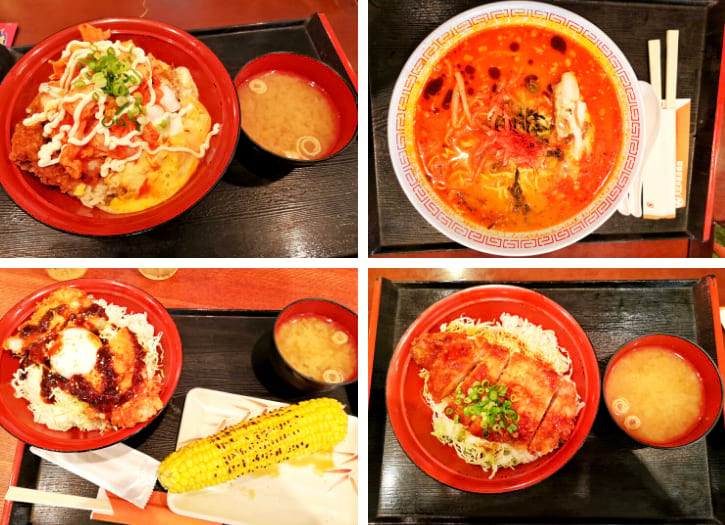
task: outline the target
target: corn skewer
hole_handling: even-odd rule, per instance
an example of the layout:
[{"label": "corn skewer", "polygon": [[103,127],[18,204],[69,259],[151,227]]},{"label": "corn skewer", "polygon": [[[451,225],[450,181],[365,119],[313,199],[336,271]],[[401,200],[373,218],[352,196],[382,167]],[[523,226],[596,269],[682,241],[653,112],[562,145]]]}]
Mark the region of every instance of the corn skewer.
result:
[{"label": "corn skewer", "polygon": [[211,436],[191,442],[168,456],[160,464],[158,476],[160,483],[170,492],[174,493],[191,491],[222,483],[291,459],[317,452],[330,450],[344,439],[347,433],[347,417],[340,403],[330,397],[310,400],[287,406],[237,424]]}]

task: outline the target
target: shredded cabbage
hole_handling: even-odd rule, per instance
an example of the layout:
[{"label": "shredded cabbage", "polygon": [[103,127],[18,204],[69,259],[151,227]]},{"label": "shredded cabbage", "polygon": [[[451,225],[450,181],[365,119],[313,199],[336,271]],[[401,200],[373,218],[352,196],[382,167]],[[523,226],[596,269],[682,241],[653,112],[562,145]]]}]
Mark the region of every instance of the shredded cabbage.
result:
[{"label": "shredded cabbage", "polygon": [[[521,352],[541,360],[549,364],[561,375],[571,379],[572,363],[568,352],[559,346],[554,330],[546,330],[518,316],[503,313],[498,322],[483,322],[464,316],[441,325],[441,331],[446,332],[464,333],[470,336],[483,335],[489,342],[496,343],[507,348],[513,352]],[[419,374],[424,380],[423,397],[433,412],[433,435],[442,443],[454,447],[458,456],[469,464],[479,465],[484,471],[491,472],[489,479],[494,477],[499,468],[510,468],[536,460],[541,454],[533,454],[528,451],[526,445],[515,446],[511,444],[494,442],[475,436],[469,432],[464,425],[455,422],[445,414],[448,403],[446,399],[437,404],[433,399],[428,389],[429,371],[424,369]],[[583,408],[584,404],[577,393],[577,413]]]},{"label": "shredded cabbage", "polygon": [[[53,388],[51,394],[52,403],[48,403],[41,393],[41,384],[43,373],[42,367],[36,363],[23,369],[18,369],[13,377],[12,383],[15,397],[26,399],[29,403],[29,408],[33,413],[34,421],[45,425],[50,429],[64,431],[76,427],[82,430],[102,430],[110,427],[110,422],[106,420],[105,415],[91,408],[89,404],[80,400],[58,387]],[[99,333],[101,339],[108,340],[120,329],[125,327],[134,333],[146,352],[144,360],[149,379],[164,376],[160,367],[163,351],[160,343],[162,332],[155,334],[155,329],[148,321],[146,313],[128,314],[126,308],[91,297],[95,303],[104,308],[109,321]]]}]

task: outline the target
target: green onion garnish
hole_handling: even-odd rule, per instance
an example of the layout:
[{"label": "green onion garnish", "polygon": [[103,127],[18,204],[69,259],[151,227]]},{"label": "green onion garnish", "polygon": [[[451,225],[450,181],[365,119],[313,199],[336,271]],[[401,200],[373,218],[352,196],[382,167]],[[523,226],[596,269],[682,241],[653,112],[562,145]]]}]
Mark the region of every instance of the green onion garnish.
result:
[{"label": "green onion garnish", "polygon": [[[513,406],[512,399],[506,399],[505,395],[509,392],[509,387],[505,385],[491,385],[488,380],[474,382],[467,390],[466,396],[459,386],[456,390],[456,395],[454,399],[454,404],[462,407],[464,416],[473,418],[480,417],[480,424],[485,438],[489,436],[491,431],[496,432],[505,431],[512,435],[519,430],[517,424],[520,418]],[[165,120],[158,125],[163,129],[169,123]],[[445,413],[450,416],[454,410],[448,408]],[[456,415],[453,420],[458,422],[460,416]]]}]

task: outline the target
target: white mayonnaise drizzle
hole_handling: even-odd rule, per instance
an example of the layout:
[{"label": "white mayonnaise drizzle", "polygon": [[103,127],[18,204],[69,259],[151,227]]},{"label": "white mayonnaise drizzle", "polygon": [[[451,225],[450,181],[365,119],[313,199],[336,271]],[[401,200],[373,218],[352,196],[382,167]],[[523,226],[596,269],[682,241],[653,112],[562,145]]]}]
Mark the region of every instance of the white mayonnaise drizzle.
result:
[{"label": "white mayonnaise drizzle", "polygon": [[[163,151],[188,153],[199,159],[203,157],[210,146],[211,137],[219,133],[221,125],[215,124],[198,151],[183,146],[160,145],[153,150],[141,137],[141,131],[133,129],[121,137],[111,136],[110,129],[102,125],[108,98],[100,89],[87,89],[94,84],[82,87],[85,91],[72,93],[73,84],[88,71],[85,65],[74,75],[81,60],[93,49],[104,54],[112,47],[118,55],[131,53],[133,58],[131,68],[136,70],[143,65],[147,71],[146,79],[149,91],[149,100],[144,106],[148,114],[152,114],[155,118],[139,118],[139,123],[142,127],[151,122],[157,127],[160,134],[166,137],[175,135],[183,130],[182,117],[195,108],[190,104],[182,108],[178,103],[178,95],[173,88],[166,83],[162,84],[164,98],[161,105],[157,104],[151,61],[143,50],[130,44],[124,47],[121,42],[102,41],[91,43],[75,40],[67,45],[60,57],[69,59],[57,86],[44,83],[39,86],[39,93],[46,94],[43,111],[31,115],[23,120],[23,125],[30,127],[48,121],[43,127],[43,135],[52,139],[38,150],[40,168],[59,163],[64,148],[69,144],[76,146],[86,146],[98,135],[102,136],[104,147],[111,151],[121,146],[137,149],[133,154],[123,159],[107,158],[101,166],[100,175],[105,178],[112,171],[121,171],[127,163],[138,160],[144,151],[152,155]],[[88,104],[98,104],[94,117],[97,123],[85,136],[77,136],[81,131],[81,117]],[[73,125],[61,125],[67,114],[64,105],[78,101],[73,111]],[[133,94],[140,89],[140,84],[129,88],[128,102],[134,101]],[[126,114],[133,106],[129,103],[127,107],[117,113],[117,118]],[[165,128],[158,127],[164,121],[168,122]]]}]

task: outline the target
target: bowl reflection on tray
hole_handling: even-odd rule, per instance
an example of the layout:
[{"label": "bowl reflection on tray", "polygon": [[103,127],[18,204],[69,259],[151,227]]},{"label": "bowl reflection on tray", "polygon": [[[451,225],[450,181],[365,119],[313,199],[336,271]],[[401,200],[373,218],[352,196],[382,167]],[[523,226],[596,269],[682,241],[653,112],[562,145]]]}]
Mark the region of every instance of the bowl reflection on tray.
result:
[{"label": "bowl reflection on tray", "polygon": [[455,242],[477,250],[498,255],[535,255],[563,248],[594,231],[615,212],[643,158],[641,119],[643,104],[637,79],[625,56],[601,30],[582,17],[558,7],[542,3],[513,1],[485,4],[453,17],[429,34],[407,60],[394,87],[388,114],[388,148],[398,181],[414,208],[434,227]]},{"label": "bowl reflection on tray", "polygon": [[622,346],[610,359],[604,376],[603,387],[604,398],[610,415],[620,428],[636,441],[648,446],[662,448],[675,448],[688,445],[706,436],[718,421],[723,405],[723,386],[717,366],[704,349],[686,339],[666,334],[654,334],[635,339]]},{"label": "bowl reflection on tray", "polygon": [[[213,124],[222,124],[218,134],[210,138],[209,146],[189,180],[169,198],[146,209],[127,213],[110,213],[97,208],[88,208],[76,198],[60,192],[59,188],[43,185],[37,177],[21,170],[10,160],[11,136],[18,123],[26,117],[25,111],[38,92],[41,83],[47,82],[52,71],[49,61],[58,59],[69,42],[80,39],[79,26],[73,26],[54,34],[37,45],[22,57],[0,85],[0,128],[4,137],[0,144],[0,168],[5,173],[1,182],[14,202],[36,219],[59,230],[85,235],[106,236],[136,233],[150,229],[174,218],[194,205],[214,187],[225,171],[234,154],[239,134],[239,108],[233,84],[224,66],[212,51],[200,41],[183,31],[163,23],[150,20],[127,18],[107,18],[90,22],[94,26],[111,32],[110,41],[132,41],[137,48],[174,67],[184,67],[189,71],[198,91],[198,99],[208,112]],[[158,124],[163,128],[164,120]]]},{"label": "bowl reflection on tray", "polygon": [[355,137],[357,126],[357,107],[354,93],[340,75],[324,63],[307,56],[290,53],[277,52],[261,56],[249,62],[239,71],[234,80],[241,106],[241,133],[237,157],[245,166],[254,167],[260,165],[267,167],[271,164],[280,169],[308,165],[331,158],[341,152]]},{"label": "bowl reflection on tray", "polygon": [[275,323],[270,359],[273,368],[284,381],[299,390],[311,392],[322,392],[348,385],[357,381],[358,369],[357,325],[358,317],[353,311],[335,302],[323,299],[303,299],[290,304],[281,311]]}]

